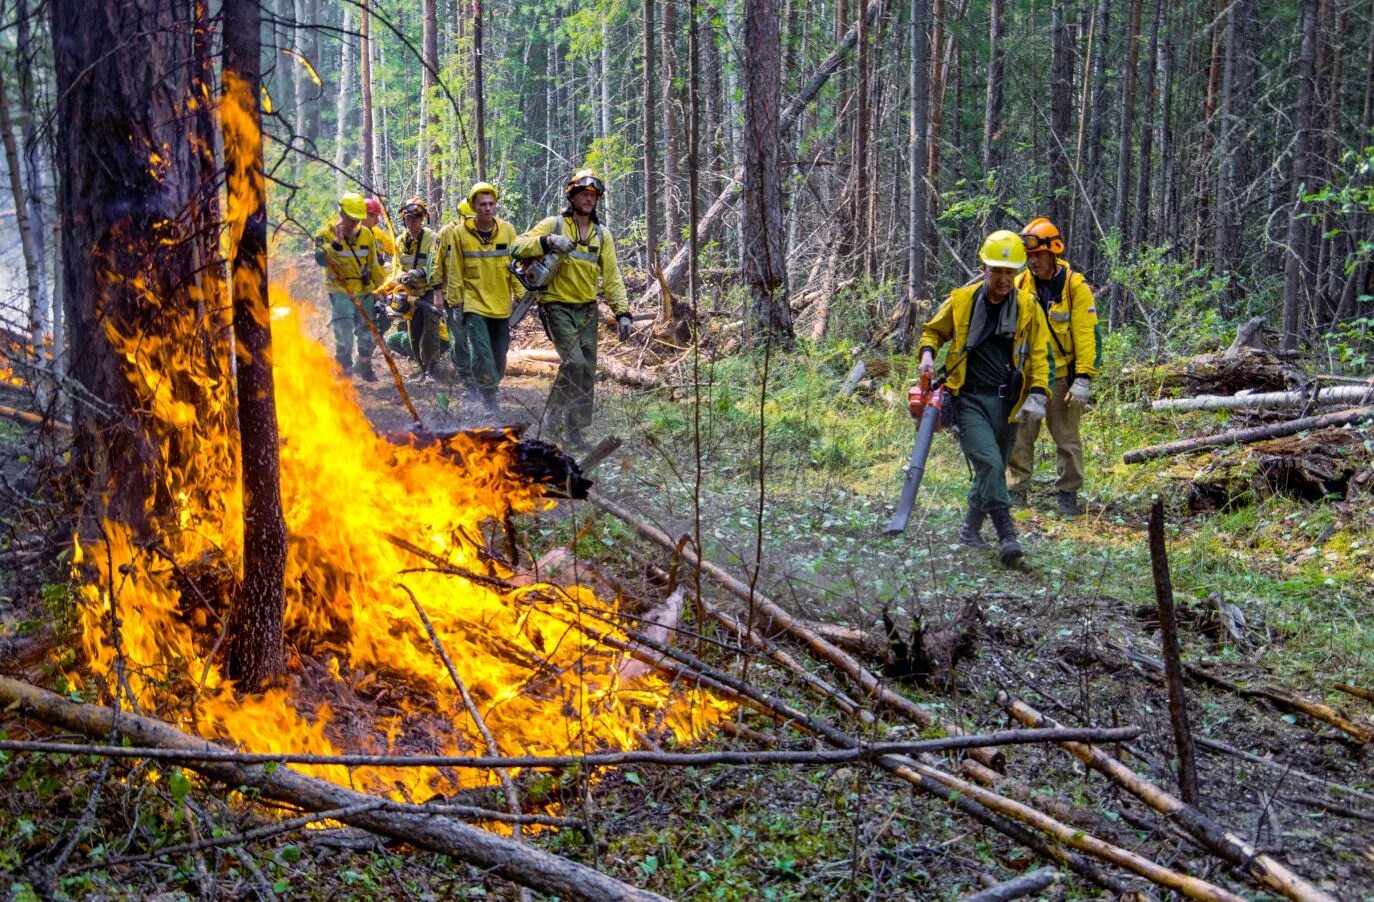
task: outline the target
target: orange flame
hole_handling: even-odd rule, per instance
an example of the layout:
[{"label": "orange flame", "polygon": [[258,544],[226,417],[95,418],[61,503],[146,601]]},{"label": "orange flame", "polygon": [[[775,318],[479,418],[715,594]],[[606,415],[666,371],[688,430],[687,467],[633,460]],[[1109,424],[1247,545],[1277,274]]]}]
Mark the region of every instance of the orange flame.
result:
[{"label": "orange flame", "polygon": [[[290,538],[286,579],[286,631],[295,662],[290,687],[244,697],[222,675],[213,618],[226,616],[224,569],[240,559],[241,499],[233,472],[201,470],[214,483],[178,493],[180,530],[167,536],[160,550],[137,546],[121,526],[106,523],[107,542],[78,548],[78,559],[103,575],[81,589],[84,658],[106,680],[115,674],[116,648],[109,613],[117,609],[128,690],[142,711],[179,707],[181,723],[208,738],[229,739],[254,752],[377,753],[403,748],[414,753],[485,754],[485,745],[401,585],[415,593],[504,754],[551,754],[637,747],[639,731],[667,731],[680,741],[702,734],[726,712],[724,703],[700,693],[675,689],[653,674],[625,687],[616,678],[622,655],[594,642],[579,626],[625,638],[603,620],[606,606],[588,590],[533,586],[507,591],[437,572],[383,538],[391,532],[463,569],[506,579],[511,572],[482,555],[472,540],[485,520],[548,505],[513,469],[509,446],[456,435],[446,446],[464,462],[460,469],[440,448],[396,447],[375,435],[348,384],[338,379],[323,348],[307,338],[283,291],[273,288],[273,333],[283,501]],[[317,767],[314,773],[338,782],[413,798],[491,782],[483,771]],[[327,703],[302,702],[306,695],[351,706],[386,692],[391,713],[361,727]],[[194,414],[169,401],[158,414],[181,429]],[[146,360],[150,336],[124,347],[130,361]],[[136,365],[131,378],[150,378]]]}]

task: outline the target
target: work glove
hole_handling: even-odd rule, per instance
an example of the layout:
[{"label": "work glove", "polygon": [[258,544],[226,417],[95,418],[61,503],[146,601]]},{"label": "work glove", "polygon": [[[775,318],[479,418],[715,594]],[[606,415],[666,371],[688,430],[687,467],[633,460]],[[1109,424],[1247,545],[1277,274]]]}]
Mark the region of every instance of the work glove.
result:
[{"label": "work glove", "polygon": [[1016,418],[1017,422],[1032,422],[1042,419],[1046,413],[1046,402],[1044,394],[1032,393],[1023,404]]},{"label": "work glove", "polygon": [[546,252],[551,253],[567,253],[572,251],[575,246],[574,242],[566,236],[559,233],[553,233],[542,238],[543,246]]},{"label": "work glove", "polygon": [[622,342],[628,341],[631,335],[632,327],[632,318],[630,314],[626,313],[620,313],[617,318],[617,337]]},{"label": "work glove", "polygon": [[1091,384],[1090,379],[1080,376],[1072,383],[1067,393],[1067,401],[1070,406],[1079,407],[1085,407],[1091,400]]},{"label": "work glove", "polygon": [[936,369],[933,354],[922,353],[919,368],[919,375],[934,378]]},{"label": "work glove", "polygon": [[399,280],[401,284],[408,287],[417,286],[423,282],[425,275],[423,270],[417,268],[406,272],[401,276]]}]

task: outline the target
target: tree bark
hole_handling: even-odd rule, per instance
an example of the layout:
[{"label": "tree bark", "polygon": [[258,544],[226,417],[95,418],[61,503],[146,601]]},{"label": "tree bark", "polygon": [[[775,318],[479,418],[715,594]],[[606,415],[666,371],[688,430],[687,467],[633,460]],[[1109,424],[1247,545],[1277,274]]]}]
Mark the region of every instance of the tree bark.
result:
[{"label": "tree bark", "polygon": [[[663,203],[666,240],[672,246],[681,240],[681,218],[678,204],[681,154],[681,132],[682,112],[677,103],[677,91],[675,83],[677,79],[677,7],[680,0],[663,0],[662,50],[661,59],[663,70],[662,97],[663,135]],[[679,286],[671,280],[670,285],[675,291]]]},{"label": "tree bark", "polygon": [[1293,112],[1294,132],[1291,183],[1292,208],[1290,212],[1285,255],[1285,280],[1281,343],[1283,350],[1297,350],[1302,333],[1305,314],[1304,265],[1310,229],[1299,214],[1309,170],[1308,149],[1311,143],[1312,109],[1314,97],[1314,66],[1317,38],[1316,32],[1317,0],[1303,0],[1301,8],[1301,40],[1297,71],[1298,86]]},{"label": "tree bark", "polygon": [[1156,114],[1157,106],[1156,73],[1164,0],[1154,0],[1149,41],[1144,64],[1145,77],[1142,95],[1144,110],[1142,126],[1140,132],[1140,157],[1135,186],[1135,201],[1130,232],[1132,246],[1138,246],[1149,241],[1147,234],[1149,225],[1151,178],[1153,169],[1153,141],[1155,133],[1153,118]]},{"label": "tree bark", "polygon": [[[1002,117],[1004,93],[1003,75],[1005,54],[1002,44],[1004,35],[1004,0],[991,0],[989,7],[989,61],[987,74],[983,133],[982,166],[985,176],[998,167],[999,163],[996,144],[998,133],[1002,126]],[[1003,192],[999,178],[999,194]]]},{"label": "tree bark", "polygon": [[788,347],[793,339],[793,321],[787,293],[781,182],[778,159],[781,52],[780,18],[776,0],[747,0],[744,26],[745,122],[744,216],[746,233],[754,237],[743,250],[745,276],[751,291],[753,312],[760,329]]},{"label": "tree bark", "polygon": [[375,129],[372,84],[372,54],[370,0],[359,0],[360,21],[359,34],[360,79],[362,103],[361,150],[361,180],[368,192],[375,195],[379,190],[376,177],[375,138]]},{"label": "tree bark", "polygon": [[351,88],[353,81],[353,74],[351,56],[353,37],[351,33],[351,7],[344,6],[340,38],[339,84],[336,111],[335,146],[334,150],[335,190],[336,195],[343,193],[346,185],[347,137],[349,133],[347,126],[348,115],[353,103]]},{"label": "tree bark", "polygon": [[[644,208],[646,235],[645,270],[652,271],[658,268],[657,255],[660,243],[659,228],[659,203],[656,170],[658,165],[656,128],[657,124],[657,76],[655,10],[655,0],[642,0],[643,30],[642,61],[644,88],[643,98],[644,106],[643,130],[644,150]],[[664,297],[662,315],[665,322],[673,317],[669,297]]]},{"label": "tree bark", "polygon": [[478,181],[487,181],[488,157],[485,123],[486,110],[483,59],[484,20],[482,0],[472,0],[472,53],[475,144],[474,153],[474,164]]},{"label": "tree bark", "polygon": [[16,5],[16,65],[20,107],[23,112],[22,136],[26,190],[25,197],[32,247],[38,278],[38,303],[42,328],[51,330],[54,343],[53,358],[60,361],[63,342],[60,325],[60,311],[56,309],[47,281],[47,217],[44,212],[45,190],[43,173],[45,148],[50,158],[52,147],[50,130],[45,140],[40,140],[38,126],[44,116],[39,108],[34,81],[34,52],[30,37],[30,14],[27,0],[17,0]]},{"label": "tree bark", "polygon": [[1051,107],[1050,114],[1051,126],[1047,151],[1049,182],[1048,213],[1052,220],[1062,229],[1068,225],[1070,199],[1073,194],[1073,175],[1069,167],[1067,144],[1071,130],[1073,89],[1073,50],[1064,3],[1060,0],[1053,4],[1051,12]]},{"label": "tree bark", "polygon": [[438,81],[436,75],[441,65],[438,52],[438,27],[437,0],[423,0],[422,17],[422,38],[423,50],[421,116],[424,132],[418,144],[420,151],[420,171],[424,186],[424,194],[428,198],[433,222],[445,222],[443,211],[442,146],[438,137],[441,128],[437,92]]},{"label": "tree bark", "polygon": [[[177,492],[213,492],[216,486],[195,474],[233,472],[231,451],[194,440],[203,433],[228,435],[227,401],[218,394],[230,381],[224,293],[219,253],[212,111],[186,109],[185,98],[210,93],[209,24],[197,3],[168,0],[131,0],[96,5],[83,0],[52,0],[51,7],[57,95],[59,208],[62,225],[63,281],[71,339],[71,376],[103,405],[77,405],[72,472],[87,495],[79,530],[94,537],[102,520],[125,524],[137,539],[159,534],[156,526],[179,508]],[[140,367],[162,373],[173,357],[192,372],[176,386],[176,403],[198,412],[195,433],[167,417],[147,379],[130,377],[126,354],[136,354]]]},{"label": "tree bark", "polygon": [[908,132],[908,162],[907,185],[909,196],[907,215],[908,273],[907,305],[898,334],[897,349],[899,353],[908,353],[913,345],[916,326],[918,301],[929,296],[925,235],[930,212],[928,187],[924,179],[924,164],[928,154],[926,147],[929,107],[929,66],[930,44],[928,5],[920,2],[911,4],[908,40],[909,64],[908,76],[910,96]]},{"label": "tree bark", "polygon": [[[1129,247],[1128,221],[1133,139],[1137,78],[1138,47],[1142,16],[1143,0],[1131,0],[1131,17],[1127,37],[1127,58],[1122,88],[1117,136],[1119,143],[1116,190],[1113,225],[1123,242],[1123,249]],[[1111,325],[1120,325],[1125,322],[1121,284],[1113,278],[1109,294],[1109,314]]]},{"label": "tree bark", "polygon": [[222,120],[227,190],[227,222],[230,238],[239,443],[244,495],[243,532],[243,573],[233,608],[227,672],[245,690],[256,693],[285,674],[283,629],[286,534],[280,491],[277,423],[272,363],[267,264],[267,218],[261,123],[260,7],[254,3],[228,3],[222,13],[223,79]]},{"label": "tree bark", "polygon": [[1174,734],[1178,765],[1178,782],[1182,799],[1186,804],[1196,806],[1200,801],[1196,769],[1196,755],[1187,709],[1185,679],[1180,658],[1179,641],[1171,577],[1168,564],[1163,499],[1156,497],[1152,505],[1148,522],[1148,540],[1159,621],[1171,724]]},{"label": "tree bark", "polygon": [[6,87],[2,67],[0,67],[0,138],[2,138],[12,196],[15,206],[16,227],[19,233],[22,257],[24,263],[28,299],[27,326],[28,337],[36,355],[41,355],[44,322],[40,289],[40,273],[23,180],[23,167],[14,133]]}]

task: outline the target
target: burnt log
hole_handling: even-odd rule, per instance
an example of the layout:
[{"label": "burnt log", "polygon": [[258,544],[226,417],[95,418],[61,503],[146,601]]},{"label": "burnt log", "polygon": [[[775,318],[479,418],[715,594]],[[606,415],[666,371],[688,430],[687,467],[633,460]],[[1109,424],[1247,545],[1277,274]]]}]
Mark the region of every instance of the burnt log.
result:
[{"label": "burnt log", "polygon": [[555,497],[585,499],[594,482],[586,477],[577,461],[557,446],[547,442],[521,437],[526,425],[517,424],[507,427],[464,430],[434,430],[396,431],[384,433],[382,437],[392,444],[417,448],[434,448],[461,468],[465,465],[462,448],[464,441],[453,441],[460,436],[476,444],[490,448],[494,455],[504,449],[509,456],[513,473],[529,482],[543,485],[545,494]]}]

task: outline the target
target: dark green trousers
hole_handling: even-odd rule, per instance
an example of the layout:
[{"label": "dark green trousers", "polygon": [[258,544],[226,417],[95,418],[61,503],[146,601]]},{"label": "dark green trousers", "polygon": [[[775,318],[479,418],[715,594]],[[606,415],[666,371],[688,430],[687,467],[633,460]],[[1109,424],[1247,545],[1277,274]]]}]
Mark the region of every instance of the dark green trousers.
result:
[{"label": "dark green trousers", "polygon": [[408,325],[408,332],[412,349],[420,366],[421,374],[433,375],[439,354],[439,315],[433,305],[433,293],[429,292],[419,298],[414,299],[415,309]]},{"label": "dark green trousers", "polygon": [[448,307],[445,313],[450,339],[450,354],[455,370],[457,381],[461,384],[469,383],[473,376],[469,342],[465,339],[464,314],[462,308]]},{"label": "dark green trousers", "polygon": [[546,330],[560,358],[560,364],[548,401],[548,409],[553,423],[557,424],[565,418],[567,426],[578,429],[590,426],[594,402],[598,337],[597,303],[575,304],[545,302],[540,304]]},{"label": "dark green trousers", "polygon": [[469,344],[473,380],[485,400],[496,399],[497,388],[505,373],[510,337],[509,318],[492,318],[474,313],[463,313],[464,331],[457,337]]},{"label": "dark green trousers", "polygon": [[989,512],[1010,506],[1005,473],[1006,463],[1015,441],[1017,425],[1007,421],[1014,404],[1013,399],[1000,398],[993,394],[960,393],[955,399],[961,449],[973,469],[973,480],[968,497],[969,504]]},{"label": "dark green trousers", "polygon": [[[329,293],[330,310],[336,360],[346,372],[354,365],[353,347],[356,340],[358,366],[370,366],[370,358],[376,344],[366,319],[360,315],[351,297],[345,293]],[[370,311],[372,307],[372,295],[364,295],[361,299],[364,311]]]}]

